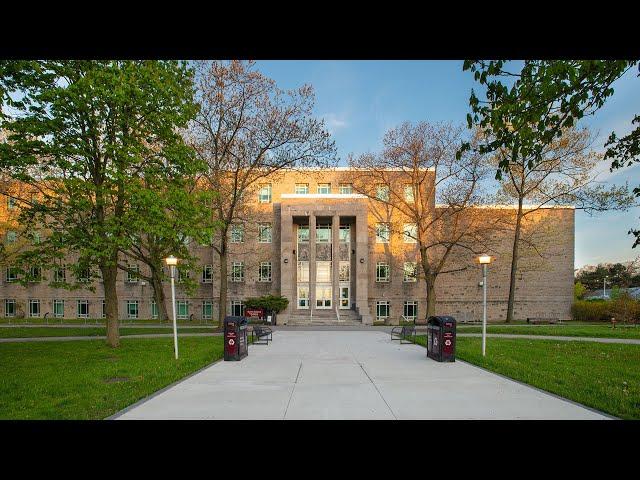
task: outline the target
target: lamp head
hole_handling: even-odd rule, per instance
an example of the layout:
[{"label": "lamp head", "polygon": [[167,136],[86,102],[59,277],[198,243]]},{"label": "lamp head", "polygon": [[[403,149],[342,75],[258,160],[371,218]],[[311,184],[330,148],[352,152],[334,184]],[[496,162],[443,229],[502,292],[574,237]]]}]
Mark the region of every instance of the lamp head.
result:
[{"label": "lamp head", "polygon": [[492,260],[492,257],[488,255],[484,254],[478,257],[478,262],[481,264],[490,264]]},{"label": "lamp head", "polygon": [[174,256],[172,255],[166,258],[165,259],[165,263],[169,266],[176,266],[177,264],[178,259]]}]

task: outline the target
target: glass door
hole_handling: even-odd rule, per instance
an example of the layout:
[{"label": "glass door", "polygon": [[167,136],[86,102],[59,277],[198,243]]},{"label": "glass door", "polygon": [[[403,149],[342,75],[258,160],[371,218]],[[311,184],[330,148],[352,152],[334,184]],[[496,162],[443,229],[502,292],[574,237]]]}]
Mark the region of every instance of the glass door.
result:
[{"label": "glass door", "polygon": [[341,283],[340,288],[339,309],[349,309],[350,307],[350,289],[349,285],[342,285]]},{"label": "glass door", "polygon": [[332,288],[330,284],[328,285],[316,285],[316,309],[330,309],[332,301]]}]

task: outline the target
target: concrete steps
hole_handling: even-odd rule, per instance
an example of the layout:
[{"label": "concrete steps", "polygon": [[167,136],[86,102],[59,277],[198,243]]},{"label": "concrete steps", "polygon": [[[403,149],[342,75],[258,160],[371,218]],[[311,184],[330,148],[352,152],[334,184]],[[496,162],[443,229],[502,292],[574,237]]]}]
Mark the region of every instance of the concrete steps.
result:
[{"label": "concrete steps", "polygon": [[290,315],[287,324],[293,326],[310,326],[314,325],[323,326],[356,326],[362,324],[360,317],[354,310],[341,310],[339,313],[340,317],[339,321],[335,311],[315,311],[312,318],[306,311],[304,315],[297,312]]}]

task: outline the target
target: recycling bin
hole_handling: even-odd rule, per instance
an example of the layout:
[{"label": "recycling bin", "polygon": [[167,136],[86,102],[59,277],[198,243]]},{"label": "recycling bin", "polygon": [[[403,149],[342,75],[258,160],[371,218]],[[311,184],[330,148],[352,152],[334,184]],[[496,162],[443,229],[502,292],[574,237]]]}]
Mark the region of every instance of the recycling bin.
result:
[{"label": "recycling bin", "polygon": [[430,316],[427,322],[427,356],[430,358],[439,362],[455,362],[456,331],[456,319],[450,316]]},{"label": "recycling bin", "polygon": [[241,360],[248,355],[247,330],[247,319],[242,316],[226,316],[224,320],[224,361],[237,361]]}]

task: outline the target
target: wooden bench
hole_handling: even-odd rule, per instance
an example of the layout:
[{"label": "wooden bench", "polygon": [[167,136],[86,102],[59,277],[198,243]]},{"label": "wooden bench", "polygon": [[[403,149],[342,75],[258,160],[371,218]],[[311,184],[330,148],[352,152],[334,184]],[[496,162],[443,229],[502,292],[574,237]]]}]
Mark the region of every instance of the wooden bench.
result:
[{"label": "wooden bench", "polygon": [[260,345],[268,345],[269,341],[272,341],[272,331],[269,327],[263,326],[254,325],[252,328],[252,343]]},{"label": "wooden bench", "polygon": [[527,317],[527,323],[534,324],[555,324],[559,322],[559,319],[557,318],[534,317]]},{"label": "wooden bench", "polygon": [[398,326],[391,329],[391,340],[400,340],[400,344],[409,343],[415,343],[416,328],[415,324],[413,325]]}]

